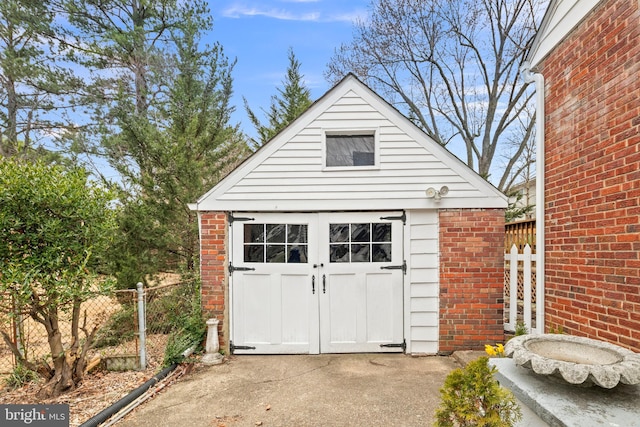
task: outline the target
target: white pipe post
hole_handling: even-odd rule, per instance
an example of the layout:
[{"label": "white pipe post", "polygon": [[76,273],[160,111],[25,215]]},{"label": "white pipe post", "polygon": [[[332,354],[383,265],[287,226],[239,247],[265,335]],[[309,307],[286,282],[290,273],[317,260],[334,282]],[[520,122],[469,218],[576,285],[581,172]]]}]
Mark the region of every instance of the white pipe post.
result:
[{"label": "white pipe post", "polygon": [[535,333],[544,333],[545,322],[545,306],[544,302],[545,290],[545,254],[546,250],[545,243],[545,133],[545,80],[542,74],[532,72],[530,63],[526,62],[521,66],[521,71],[526,82],[535,84],[536,94],[536,299],[537,303],[536,308],[536,322]]},{"label": "white pipe post", "polygon": [[140,350],[139,348],[140,364],[140,369],[145,371],[146,367],[146,313],[144,301],[144,295],[143,284],[140,282],[137,283],[138,307],[139,338]]}]

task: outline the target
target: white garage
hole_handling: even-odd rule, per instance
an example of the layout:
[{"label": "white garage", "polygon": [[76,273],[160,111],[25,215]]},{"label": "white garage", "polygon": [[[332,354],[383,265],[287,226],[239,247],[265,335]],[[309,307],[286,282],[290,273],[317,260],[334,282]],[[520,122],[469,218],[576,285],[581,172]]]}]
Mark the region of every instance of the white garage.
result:
[{"label": "white garage", "polygon": [[203,306],[222,321],[221,340],[233,353],[259,354],[385,352],[435,353],[439,351],[441,266],[440,212],[465,209],[502,211],[507,205],[506,197],[431,139],[351,74],[311,106],[303,115],[286,128],[190,207],[199,213],[200,223]]}]

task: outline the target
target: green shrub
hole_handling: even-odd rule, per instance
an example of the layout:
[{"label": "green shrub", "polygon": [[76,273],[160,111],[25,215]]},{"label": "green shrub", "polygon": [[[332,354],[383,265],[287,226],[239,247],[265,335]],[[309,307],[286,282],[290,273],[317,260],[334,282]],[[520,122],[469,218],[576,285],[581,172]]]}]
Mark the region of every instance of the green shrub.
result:
[{"label": "green shrub", "polygon": [[203,342],[206,334],[206,328],[201,307],[199,284],[194,287],[189,286],[177,291],[182,293],[187,292],[187,294],[177,295],[173,295],[172,300],[158,305],[166,308],[171,307],[176,307],[166,312],[164,318],[170,331],[170,333],[165,351],[163,365],[168,366],[174,363],[178,363],[183,362],[183,358],[182,353],[194,344],[199,345]]},{"label": "green shrub", "polygon": [[528,334],[528,329],[525,322],[519,319],[516,323],[515,332],[515,336],[519,336]]},{"label": "green shrub", "polygon": [[189,283],[174,287],[168,292],[161,294],[148,297],[148,304],[146,308],[147,330],[149,334],[169,334],[181,328],[183,324],[185,315],[189,315],[193,309],[194,300],[199,300],[198,296],[200,291],[198,284],[187,284]]},{"label": "green shrub", "polygon": [[441,404],[436,413],[436,427],[511,427],[521,418],[521,411],[512,393],[508,390],[500,386],[493,376],[496,371],[496,367],[489,367],[487,357],[482,357],[470,363],[463,369],[457,369],[448,375],[443,386],[440,390],[441,396]]},{"label": "green shrub", "polygon": [[25,385],[30,382],[39,381],[39,375],[35,372],[27,368],[23,364],[18,364],[13,370],[10,375],[6,377],[5,382],[8,387],[13,388],[19,388]]},{"label": "green shrub", "polygon": [[548,333],[553,334],[565,334],[564,329],[562,325],[557,325],[557,327],[550,326],[549,329]]},{"label": "green shrub", "polygon": [[133,339],[137,333],[136,328],[136,321],[137,311],[136,306],[132,303],[122,304],[120,309],[112,315],[104,326],[100,328],[96,335],[93,348],[101,348],[115,346]]}]

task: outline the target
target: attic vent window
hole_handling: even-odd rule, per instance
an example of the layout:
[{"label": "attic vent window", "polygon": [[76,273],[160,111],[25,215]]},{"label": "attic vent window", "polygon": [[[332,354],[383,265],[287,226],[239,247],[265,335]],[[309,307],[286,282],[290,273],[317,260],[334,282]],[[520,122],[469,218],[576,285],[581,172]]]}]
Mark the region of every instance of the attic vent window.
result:
[{"label": "attic vent window", "polygon": [[326,167],[333,167],[368,166],[375,166],[375,140],[374,135],[326,135]]}]

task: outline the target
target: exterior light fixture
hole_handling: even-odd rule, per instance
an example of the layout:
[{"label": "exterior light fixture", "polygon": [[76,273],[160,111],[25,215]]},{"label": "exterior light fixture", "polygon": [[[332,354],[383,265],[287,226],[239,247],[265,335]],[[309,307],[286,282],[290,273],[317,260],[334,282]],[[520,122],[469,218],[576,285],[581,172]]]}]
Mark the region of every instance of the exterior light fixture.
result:
[{"label": "exterior light fixture", "polygon": [[440,190],[439,190],[434,189],[436,188],[430,187],[425,191],[427,199],[428,198],[432,198],[437,201],[438,201],[443,197],[447,195],[450,189],[446,186],[442,186]]}]

